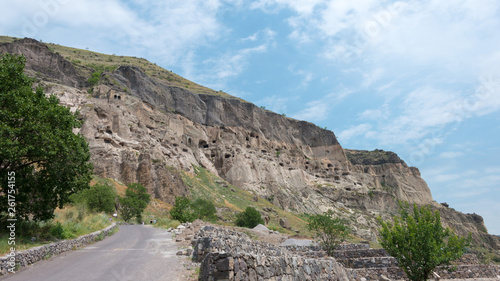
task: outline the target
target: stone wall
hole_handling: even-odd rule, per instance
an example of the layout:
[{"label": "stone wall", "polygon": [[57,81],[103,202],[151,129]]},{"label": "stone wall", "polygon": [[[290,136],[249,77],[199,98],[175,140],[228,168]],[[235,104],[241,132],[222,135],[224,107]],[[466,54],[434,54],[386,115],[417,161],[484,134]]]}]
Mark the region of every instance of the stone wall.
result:
[{"label": "stone wall", "polygon": [[[345,244],[338,247],[334,258],[325,256],[324,250],[316,246],[277,246],[269,243],[251,240],[246,234],[238,232],[211,226],[204,226],[194,237],[192,243],[194,248],[193,258],[201,262],[201,280],[205,281],[228,280],[226,281],[252,280],[354,280],[358,281],[381,280],[408,280],[403,270],[397,266],[397,261],[382,249],[370,249],[367,244]],[[500,278],[500,266],[480,265],[476,257],[471,254],[467,254],[459,261],[455,262],[456,270],[450,272],[443,268],[438,269],[437,274],[444,279],[495,278]]]},{"label": "stone wall", "polygon": [[[84,235],[77,238],[76,239],[64,240],[36,247],[21,251],[17,251],[15,256],[16,270],[19,268],[28,266],[50,256],[56,255],[82,247],[95,242],[99,238],[106,236],[116,228],[116,224],[114,223],[102,230],[97,231],[90,234]],[[0,257],[0,275],[7,274],[9,269],[13,267],[9,263],[12,258],[7,255]]]},{"label": "stone wall", "polygon": [[[349,280],[346,270],[343,266],[330,257],[318,258],[309,258],[300,254],[306,251],[295,247],[280,247],[269,243],[251,240],[247,235],[242,233],[210,226],[204,226],[193,239],[193,258],[201,262],[201,280],[205,281],[226,280],[283,280]],[[322,253],[318,247],[303,247],[310,250],[315,255]]]},{"label": "stone wall", "polygon": [[303,280],[350,280],[346,270],[332,258],[317,259],[313,259],[285,254],[282,256],[268,256],[252,254],[236,253],[209,253],[203,261],[201,271],[201,280],[206,281],[226,280],[231,281],[250,280],[248,281],[267,280],[296,281]]},{"label": "stone wall", "polygon": [[[442,279],[470,279],[475,280],[479,278],[493,279],[497,277],[500,281],[500,266],[484,265],[460,265],[462,266],[457,266],[455,270],[450,272],[444,269],[437,270],[436,272],[440,277]],[[406,275],[402,269],[398,267],[390,267],[384,268],[380,267],[380,268],[347,269],[353,281],[389,280],[407,280]]]}]

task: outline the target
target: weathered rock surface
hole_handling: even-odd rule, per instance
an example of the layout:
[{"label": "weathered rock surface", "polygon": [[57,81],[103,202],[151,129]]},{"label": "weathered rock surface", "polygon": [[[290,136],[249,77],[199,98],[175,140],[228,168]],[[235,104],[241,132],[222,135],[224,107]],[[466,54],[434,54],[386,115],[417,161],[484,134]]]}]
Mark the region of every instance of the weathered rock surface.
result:
[{"label": "weathered rock surface", "polygon": [[174,197],[188,194],[188,187],[182,182],[181,173],[193,173],[193,165],[201,166],[232,184],[250,191],[260,198],[265,198],[286,210],[297,212],[319,212],[332,208],[352,220],[355,235],[368,240],[375,240],[378,226],[374,218],[379,215],[386,216],[397,209],[397,200],[432,205],[441,212],[444,222],[461,233],[472,233],[476,240],[499,249],[500,239],[484,232],[484,222],[476,215],[462,214],[433,201],[431,193],[417,168],[407,166],[395,153],[379,151],[369,152],[342,149],[333,132],[318,127],[311,123],[285,117],[240,100],[192,93],[187,89],[169,85],[164,81],[148,76],[135,66],[121,66],[107,75],[112,83],[95,87],[92,94],[87,94],[86,81],[65,58],[51,52],[45,45],[34,40],[26,39],[13,43],[0,45],[0,52],[23,53],[27,58],[27,72],[41,79],[47,93],[56,94],[63,104],[80,113],[85,123],[79,131],[89,142],[96,175],[112,178],[125,183],[139,182],[148,188],[153,197],[169,203],[174,203]]}]

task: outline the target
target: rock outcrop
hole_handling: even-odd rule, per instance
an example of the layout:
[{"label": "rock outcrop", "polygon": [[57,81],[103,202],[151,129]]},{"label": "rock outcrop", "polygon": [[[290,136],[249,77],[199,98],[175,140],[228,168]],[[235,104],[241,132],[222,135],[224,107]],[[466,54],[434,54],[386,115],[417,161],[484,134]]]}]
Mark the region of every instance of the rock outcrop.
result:
[{"label": "rock outcrop", "polygon": [[174,203],[174,197],[188,194],[189,190],[182,180],[181,173],[193,173],[193,165],[201,166],[232,184],[252,192],[260,198],[265,198],[286,210],[296,212],[318,212],[332,208],[342,215],[352,219],[355,235],[368,240],[375,240],[377,231],[376,215],[386,216],[395,211],[399,200],[432,205],[443,214],[443,221],[461,233],[473,233],[478,241],[488,240],[487,245],[499,248],[500,240],[484,232],[484,223],[475,215],[462,214],[433,201],[431,193],[417,168],[407,166],[395,153],[380,151],[368,152],[342,149],[333,132],[318,127],[311,123],[292,119],[266,110],[244,101],[205,94],[196,94],[185,88],[171,85],[165,81],[146,75],[139,67],[123,65],[106,74],[105,82],[89,91],[86,79],[64,58],[50,51],[45,45],[29,38],[12,43],[0,45],[0,52],[23,53],[27,58],[27,72],[39,78],[47,93],[57,95],[62,104],[79,111],[85,125],[78,132],[86,137],[89,143],[96,174],[126,183],[139,182],[148,188],[153,197],[169,203]]}]

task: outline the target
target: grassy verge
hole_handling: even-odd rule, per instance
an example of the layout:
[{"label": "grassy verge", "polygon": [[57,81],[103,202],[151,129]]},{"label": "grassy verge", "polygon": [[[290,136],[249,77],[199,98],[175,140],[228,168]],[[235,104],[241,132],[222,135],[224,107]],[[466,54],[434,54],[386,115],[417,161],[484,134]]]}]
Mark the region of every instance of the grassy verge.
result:
[{"label": "grassy verge", "polygon": [[[103,229],[111,224],[108,220],[108,215],[101,213],[88,213],[84,208],[68,205],[64,208],[55,210],[55,219],[45,222],[19,222],[17,226],[16,233],[15,247],[17,251],[23,250],[53,242],[62,239],[71,239]],[[8,234],[2,234],[0,237],[0,256],[9,252],[12,246],[8,244]]]}]

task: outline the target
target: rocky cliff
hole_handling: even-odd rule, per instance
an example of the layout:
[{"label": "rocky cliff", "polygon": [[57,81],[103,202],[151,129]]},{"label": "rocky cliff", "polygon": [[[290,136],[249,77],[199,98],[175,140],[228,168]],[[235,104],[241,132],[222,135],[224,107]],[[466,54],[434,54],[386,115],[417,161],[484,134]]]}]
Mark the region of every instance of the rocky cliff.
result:
[{"label": "rocky cliff", "polygon": [[343,149],[332,132],[318,127],[311,123],[292,119],[260,108],[242,100],[209,94],[194,93],[190,89],[150,75],[138,66],[122,65],[101,74],[100,85],[93,87],[87,82],[88,69],[50,50],[46,45],[30,39],[24,39],[10,43],[0,43],[0,52],[21,53],[27,57],[27,72],[38,78],[47,93],[56,94],[64,105],[79,111],[85,123],[79,131],[89,142],[96,174],[126,183],[139,182],[148,188],[153,197],[172,204],[175,196],[189,194],[189,188],[182,182],[181,173],[193,173],[193,165],[201,166],[232,184],[252,192],[257,196],[268,199],[285,210],[302,213],[323,211],[331,208],[352,220],[355,233],[360,237],[370,240],[376,240],[376,215],[388,216],[396,210],[397,200],[432,205],[441,212],[444,222],[462,234],[472,233],[477,240],[489,247],[499,247],[499,239],[488,235],[479,216],[460,213],[434,202],[430,191],[417,168],[407,166],[396,154],[379,150],[370,152]]}]

